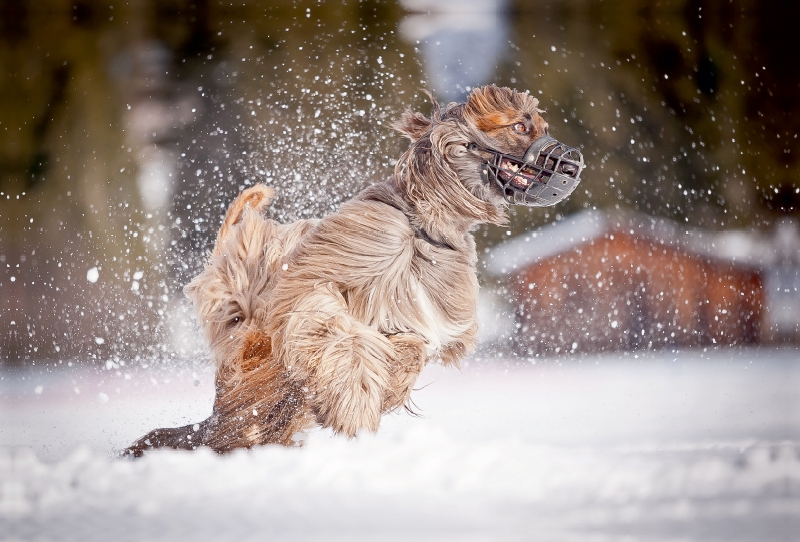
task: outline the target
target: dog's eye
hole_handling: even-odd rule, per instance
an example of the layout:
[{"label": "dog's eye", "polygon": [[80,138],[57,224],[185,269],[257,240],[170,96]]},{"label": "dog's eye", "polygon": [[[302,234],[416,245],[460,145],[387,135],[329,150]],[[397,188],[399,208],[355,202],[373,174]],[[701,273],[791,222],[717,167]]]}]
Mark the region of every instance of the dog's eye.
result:
[{"label": "dog's eye", "polygon": [[237,316],[228,322],[228,327],[232,327],[239,323],[241,321],[241,317]]},{"label": "dog's eye", "polygon": [[524,123],[520,122],[515,124],[514,125],[513,127],[516,132],[523,133],[523,134],[528,132],[528,128]]}]

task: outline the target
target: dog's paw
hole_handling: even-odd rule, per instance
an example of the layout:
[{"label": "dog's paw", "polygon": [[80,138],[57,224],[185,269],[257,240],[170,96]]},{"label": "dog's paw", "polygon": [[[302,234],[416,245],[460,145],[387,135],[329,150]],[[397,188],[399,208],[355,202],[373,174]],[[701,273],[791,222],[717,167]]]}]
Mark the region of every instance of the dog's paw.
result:
[{"label": "dog's paw", "polygon": [[390,343],[378,332],[356,322],[350,321],[334,332],[329,331],[314,371],[313,381],[316,394],[315,401],[318,413],[318,421],[324,426],[352,437],[361,429],[377,431],[390,376],[388,366],[393,356]]},{"label": "dog's paw", "polygon": [[388,337],[395,353],[395,357],[389,367],[389,384],[387,388],[383,406],[383,411],[391,411],[403,407],[408,400],[414,384],[425,363],[427,357],[425,344],[417,335],[402,333]]},{"label": "dog's paw", "polygon": [[143,437],[127,448],[116,452],[116,457],[119,459],[135,460],[144,456],[145,452],[153,449],[153,447],[147,438]]}]

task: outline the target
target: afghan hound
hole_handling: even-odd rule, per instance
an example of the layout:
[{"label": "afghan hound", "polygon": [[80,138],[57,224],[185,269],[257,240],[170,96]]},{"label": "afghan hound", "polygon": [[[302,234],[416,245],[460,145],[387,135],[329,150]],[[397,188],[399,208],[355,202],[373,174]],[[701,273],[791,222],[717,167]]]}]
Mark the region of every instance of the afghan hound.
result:
[{"label": "afghan hound", "polygon": [[192,449],[204,445],[220,453],[270,443],[293,446],[297,434],[319,425],[352,438],[360,430],[377,431],[382,414],[406,406],[419,373],[429,361],[455,366],[474,348],[476,340],[477,256],[471,231],[479,224],[504,224],[507,204],[549,205],[567,196],[578,182],[583,163],[580,153],[550,137],[537,100],[528,94],[494,86],[473,89],[465,103],[452,103],[443,108],[434,101],[431,117],[407,110],[393,127],[412,141],[387,181],[370,186],[326,218],[281,224],[263,215],[275,192],[261,184],[243,191],[229,207],[204,270],[184,288],[195,308],[216,365],[216,396],[211,417],[202,422],[178,428],[153,430],[123,452],[137,457],[152,447]]}]

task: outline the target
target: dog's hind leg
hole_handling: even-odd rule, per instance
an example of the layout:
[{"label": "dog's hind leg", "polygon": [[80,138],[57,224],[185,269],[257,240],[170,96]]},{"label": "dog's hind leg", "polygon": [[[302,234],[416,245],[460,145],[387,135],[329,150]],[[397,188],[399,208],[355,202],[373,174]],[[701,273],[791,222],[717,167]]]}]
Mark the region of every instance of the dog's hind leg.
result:
[{"label": "dog's hind leg", "polygon": [[122,456],[141,457],[146,451],[158,448],[165,448],[189,450],[195,449],[202,444],[203,438],[209,419],[203,422],[175,428],[163,428],[154,430],[139,439],[120,454]]},{"label": "dog's hind leg", "polygon": [[122,453],[123,456],[141,457],[146,451],[156,448],[191,449],[206,445],[218,453],[226,453],[238,448],[249,448],[255,445],[276,444],[287,446],[295,446],[294,436],[316,425],[308,403],[308,394],[302,384],[292,379],[284,364],[272,355],[270,339],[256,330],[249,333],[240,357],[236,362],[218,369],[216,381],[216,397],[212,416],[200,423],[176,428],[154,430],[139,439]]},{"label": "dog's hind leg", "polygon": [[209,419],[203,433],[202,444],[222,454],[237,448],[248,448],[255,445],[267,444],[296,445],[293,437],[315,425],[307,400],[307,393],[302,384],[292,379],[284,364],[272,355],[270,339],[256,330],[248,335],[240,360],[221,369],[217,373],[217,393],[214,406],[214,415]]}]

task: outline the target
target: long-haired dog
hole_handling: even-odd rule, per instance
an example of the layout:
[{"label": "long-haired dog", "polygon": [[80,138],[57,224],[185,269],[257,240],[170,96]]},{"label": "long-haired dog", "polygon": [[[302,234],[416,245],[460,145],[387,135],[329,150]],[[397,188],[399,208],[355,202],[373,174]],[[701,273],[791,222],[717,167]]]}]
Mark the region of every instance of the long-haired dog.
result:
[{"label": "long-haired dog", "polygon": [[552,139],[534,97],[505,88],[487,86],[473,90],[465,103],[451,103],[443,110],[434,100],[431,118],[408,110],[393,127],[412,140],[389,180],[369,187],[322,220],[303,220],[283,225],[262,216],[274,193],[260,184],[242,192],[229,208],[204,271],[188,284],[184,291],[194,305],[217,367],[214,413],[204,422],[179,428],[153,430],[125,451],[137,457],[150,447],[192,448],[205,445],[219,452],[266,443],[293,445],[295,435],[318,424],[351,437],[363,429],[377,431],[382,414],[405,406],[421,369],[431,360],[454,366],[473,349],[476,340],[477,258],[471,231],[478,223],[504,224],[507,202],[544,206],[564,198],[575,187],[583,164],[579,152]]}]

